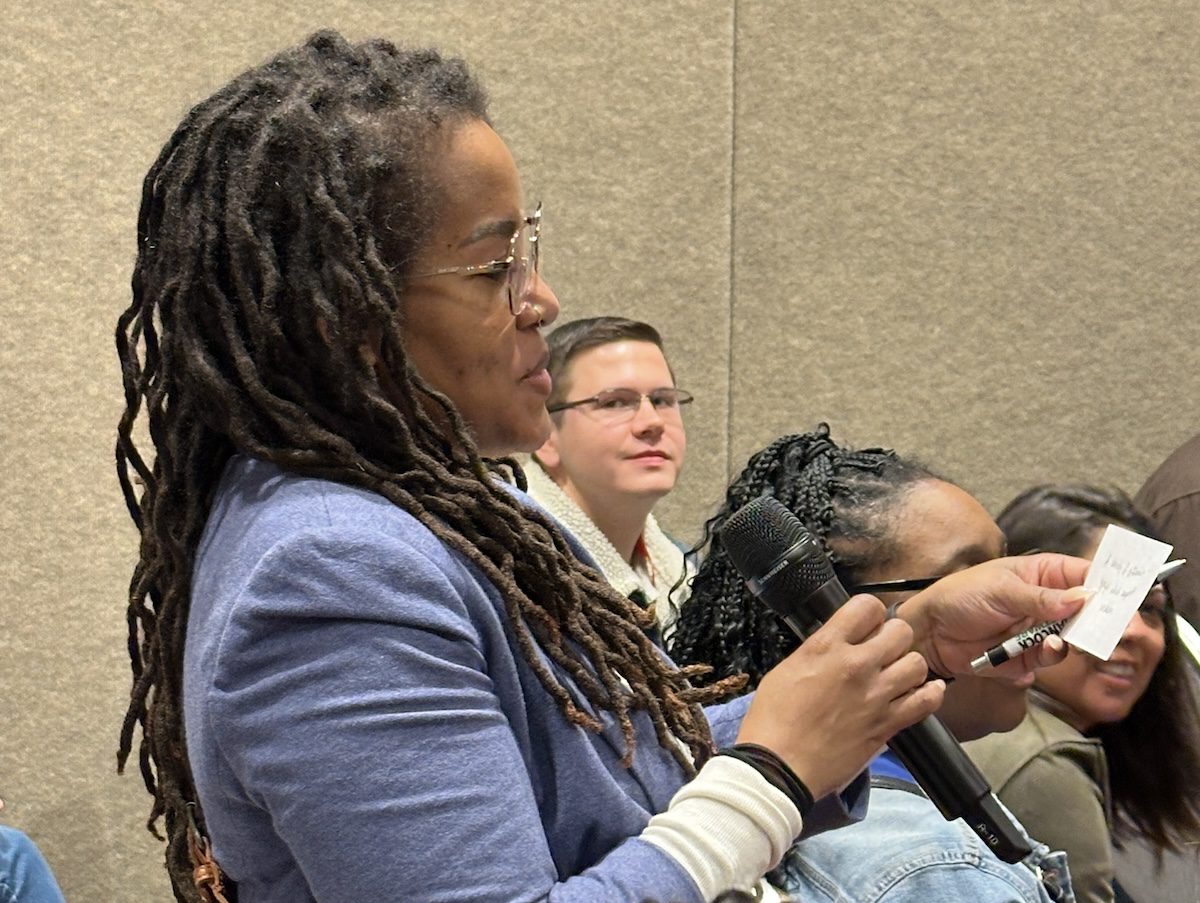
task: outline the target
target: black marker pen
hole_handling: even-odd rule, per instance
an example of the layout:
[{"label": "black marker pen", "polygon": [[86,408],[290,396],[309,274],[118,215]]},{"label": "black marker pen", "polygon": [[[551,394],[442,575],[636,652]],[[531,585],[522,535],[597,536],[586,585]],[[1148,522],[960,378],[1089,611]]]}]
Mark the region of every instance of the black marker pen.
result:
[{"label": "black marker pen", "polygon": [[[1064,619],[1035,626],[1015,636],[992,648],[971,662],[971,668],[974,673],[981,673],[989,668],[999,666],[1045,640],[1048,636],[1060,634],[1069,619]],[[1185,563],[1187,559],[1179,559],[1165,563],[1157,574],[1155,582],[1161,582],[1174,573]]]}]

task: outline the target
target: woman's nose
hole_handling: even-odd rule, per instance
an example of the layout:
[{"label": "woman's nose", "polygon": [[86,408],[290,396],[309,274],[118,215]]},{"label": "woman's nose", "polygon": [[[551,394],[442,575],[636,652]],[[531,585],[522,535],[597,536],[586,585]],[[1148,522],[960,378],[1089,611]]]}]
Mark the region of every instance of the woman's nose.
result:
[{"label": "woman's nose", "polygon": [[548,326],[556,320],[561,310],[560,304],[554,292],[539,273],[535,273],[534,280],[527,299],[528,303],[537,309],[540,315],[539,325]]}]

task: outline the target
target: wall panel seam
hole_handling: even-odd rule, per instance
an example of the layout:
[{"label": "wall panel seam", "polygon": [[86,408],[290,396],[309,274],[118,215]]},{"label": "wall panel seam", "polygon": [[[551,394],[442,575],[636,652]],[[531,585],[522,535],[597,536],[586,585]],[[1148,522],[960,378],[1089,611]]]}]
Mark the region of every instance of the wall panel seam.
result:
[{"label": "wall panel seam", "polygon": [[736,304],[736,220],[738,99],[737,94],[738,48],[738,0],[732,0],[730,74],[730,132],[728,253],[729,257],[728,277],[729,297],[727,314],[726,419],[724,456],[726,461],[726,483],[733,477],[732,451],[733,447],[734,399],[734,320]]}]

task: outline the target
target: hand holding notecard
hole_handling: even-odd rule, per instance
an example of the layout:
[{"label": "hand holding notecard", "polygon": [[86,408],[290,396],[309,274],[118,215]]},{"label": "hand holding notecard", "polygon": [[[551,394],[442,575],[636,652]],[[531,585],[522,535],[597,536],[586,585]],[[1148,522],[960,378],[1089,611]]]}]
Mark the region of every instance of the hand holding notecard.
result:
[{"label": "hand holding notecard", "polygon": [[[1107,531],[1120,531],[1112,542],[1118,547],[1105,549],[1106,532],[1083,586],[1090,591],[1089,599],[1074,617],[1061,620],[1039,624],[989,649],[971,662],[972,672],[979,674],[1005,663],[1042,642],[1051,635],[1065,635],[1065,629],[1091,607],[1097,596],[1106,598],[1091,613],[1083,635],[1074,641],[1077,647],[1089,652],[1107,647],[1107,652],[1098,656],[1107,660],[1119,642],[1130,621],[1154,583],[1161,582],[1186,564],[1186,559],[1171,561],[1151,571],[1153,578],[1146,585],[1143,570],[1147,565],[1165,558],[1171,547],[1116,526],[1110,526]],[[1128,609],[1130,598],[1138,600]]]},{"label": "hand holding notecard", "polygon": [[1157,579],[1158,573],[1172,551],[1172,546],[1115,525],[1109,525],[1102,538],[1083,586],[1094,593],[1079,611],[1067,622],[1060,635],[1071,646],[1105,660],[1109,658],[1138,608]]}]

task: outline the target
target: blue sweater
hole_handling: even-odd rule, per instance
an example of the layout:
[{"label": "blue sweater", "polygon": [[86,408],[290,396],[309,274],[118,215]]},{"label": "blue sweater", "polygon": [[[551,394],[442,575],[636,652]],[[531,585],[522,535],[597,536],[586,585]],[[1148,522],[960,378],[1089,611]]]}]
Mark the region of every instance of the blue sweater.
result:
[{"label": "blue sweater", "polygon": [[[686,776],[659,744],[645,714],[634,716],[639,741],[632,769],[619,766],[625,744],[612,719],[598,736],[569,724],[522,656],[498,592],[477,570],[406,513],[376,494],[339,484],[291,475],[260,461],[236,457],[225,472],[198,549],[185,654],[184,695],[188,752],[218,861],[239,886],[241,903],[320,901],[642,901],[689,903],[700,900],[694,882],[669,855],[637,837],[653,813],[663,810]],[[717,744],[731,743],[750,697],[708,711]],[[542,657],[564,686],[573,687],[569,676]]]}]

